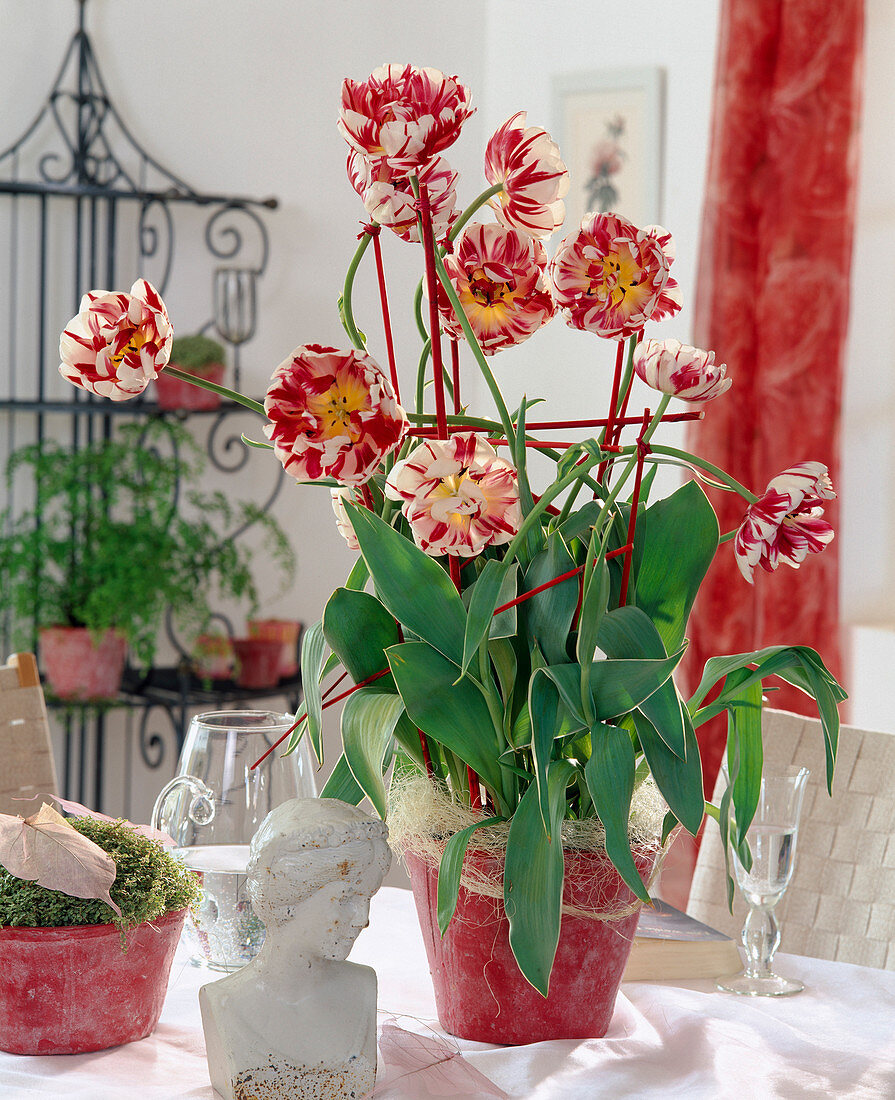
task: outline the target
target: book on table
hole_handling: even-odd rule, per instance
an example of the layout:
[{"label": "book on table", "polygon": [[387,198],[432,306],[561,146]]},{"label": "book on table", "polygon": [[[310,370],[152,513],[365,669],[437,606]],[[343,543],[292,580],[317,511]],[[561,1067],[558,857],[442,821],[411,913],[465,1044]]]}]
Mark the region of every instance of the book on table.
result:
[{"label": "book on table", "polygon": [[692,980],[717,977],[738,972],[743,966],[735,943],[730,937],[696,920],[660,899],[656,899],[653,906],[645,906],[641,909],[640,918],[631,953],[623,977],[623,981],[654,980]]}]

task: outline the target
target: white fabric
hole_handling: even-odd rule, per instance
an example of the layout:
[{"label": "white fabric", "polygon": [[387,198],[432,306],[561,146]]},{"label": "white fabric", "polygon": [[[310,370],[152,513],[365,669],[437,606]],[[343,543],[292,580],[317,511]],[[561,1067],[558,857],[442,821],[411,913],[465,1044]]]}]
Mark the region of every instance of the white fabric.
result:
[{"label": "white fabric", "polygon": [[[622,987],[609,1034],[603,1039],[543,1043],[523,1048],[503,1048],[448,1039],[474,1067],[513,1097],[540,1100],[593,1100],[603,1098],[741,1100],[806,1097],[895,1098],[895,973],[781,954],[778,970],[806,982],[806,992],[788,999],[745,998],[713,992],[711,983],[629,983]],[[38,1096],[70,1100],[214,1100],[206,1065],[196,992],[209,973],[189,966],[182,948],[176,958],[163,1014],[155,1034],[145,1040],[109,1051],[77,1056],[24,1057],[0,1053],[0,1097],[7,1100]],[[437,1027],[433,995],[410,893],[385,887],[373,899],[370,927],[360,936],[351,959],[373,965],[378,972],[380,1018],[424,1034]],[[418,1100],[429,1095],[419,1075],[381,1093],[385,1100]]]}]

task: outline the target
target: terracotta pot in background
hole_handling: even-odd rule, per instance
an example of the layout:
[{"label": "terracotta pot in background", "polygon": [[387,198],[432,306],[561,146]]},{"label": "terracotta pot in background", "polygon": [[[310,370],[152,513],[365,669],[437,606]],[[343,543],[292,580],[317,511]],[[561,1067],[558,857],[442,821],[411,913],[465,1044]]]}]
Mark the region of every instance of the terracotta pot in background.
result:
[{"label": "terracotta pot in background", "polygon": [[[521,974],[509,945],[509,926],[500,900],[473,893],[461,886],[455,915],[443,938],[437,924],[437,870],[409,851],[405,855],[434,986],[439,1022],[450,1033],[468,1040],[515,1045],[558,1039],[602,1038],[609,1027],[617,994],[639,918],[639,907],[620,919],[610,921],[564,915],[547,999],[534,989]],[[636,900],[603,852],[566,852],[564,901],[578,908],[620,913]],[[488,874],[501,870],[502,858],[472,850],[465,856]],[[634,854],[638,869],[646,882],[658,855],[653,849]]]},{"label": "terracotta pot in background", "polygon": [[[191,411],[210,410],[218,408],[221,402],[220,395],[191,384],[167,374],[163,369],[155,382],[157,399],[159,408],[168,411],[184,410]],[[225,364],[213,364],[202,370],[201,377],[222,386],[225,372]],[[188,371],[195,375],[199,372]],[[177,367],[177,362],[170,365]]]},{"label": "terracotta pot in background", "polygon": [[83,1053],[100,1050],[143,1038],[154,1030],[162,1009],[171,965],[187,910],[180,910],[141,924],[127,933],[127,952],[122,951],[119,929],[110,924],[48,928],[0,928],[0,1049],[11,1053],[31,1055]]},{"label": "terracotta pot in background", "polygon": [[279,667],[282,649],[282,642],[249,637],[232,639],[237,662],[237,672],[236,681],[239,686],[247,688],[264,688],[276,686],[279,680]]},{"label": "terracotta pot in background", "polygon": [[233,646],[229,636],[222,634],[202,634],[197,637],[192,653],[193,667],[196,675],[201,678],[214,679],[229,679],[232,674],[235,662]]},{"label": "terracotta pot in background", "polygon": [[120,687],[126,657],[126,640],[122,634],[109,629],[97,641],[86,627],[45,627],[40,632],[41,664],[51,689],[59,698],[83,700],[114,698]]},{"label": "terracotta pot in background", "polygon": [[298,643],[304,624],[296,620],[269,618],[271,619],[248,620],[248,630],[250,637],[278,641],[281,645],[281,654],[279,668],[279,678],[294,678],[299,671],[298,650]]}]

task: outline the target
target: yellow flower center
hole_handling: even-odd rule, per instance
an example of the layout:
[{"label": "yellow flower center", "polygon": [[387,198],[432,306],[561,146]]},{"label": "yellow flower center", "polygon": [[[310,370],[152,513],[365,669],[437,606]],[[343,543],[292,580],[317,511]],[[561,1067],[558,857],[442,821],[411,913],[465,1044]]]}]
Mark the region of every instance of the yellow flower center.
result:
[{"label": "yellow flower center", "polygon": [[116,370],[127,355],[132,354],[139,354],[140,350],[148,341],[149,337],[144,327],[134,329],[128,342],[122,349],[111,357],[111,362]]},{"label": "yellow flower center", "polygon": [[362,435],[361,427],[352,422],[352,415],[366,408],[369,395],[367,389],[355,378],[348,376],[341,379],[335,379],[329,389],[322,393],[309,395],[307,399],[307,409],[320,423],[320,435],[325,439],[347,435],[352,443],[356,443]]},{"label": "yellow flower center", "polygon": [[514,308],[517,291],[506,282],[497,282],[489,278],[483,269],[479,268],[475,270],[460,294],[460,301],[468,315],[478,315],[478,324],[485,326],[503,324]]},{"label": "yellow flower center", "polygon": [[463,488],[464,483],[475,482],[470,477],[467,469],[463,468],[459,472],[440,479],[438,485],[431,490],[430,497],[433,516],[455,527],[469,528],[470,517],[478,514],[481,506],[479,501],[468,493],[469,484],[465,493]]},{"label": "yellow flower center", "polygon": [[609,300],[614,307],[622,306],[627,310],[633,310],[650,292],[641,282],[643,270],[628,251],[609,253],[589,265],[590,286],[587,293],[602,300]]}]

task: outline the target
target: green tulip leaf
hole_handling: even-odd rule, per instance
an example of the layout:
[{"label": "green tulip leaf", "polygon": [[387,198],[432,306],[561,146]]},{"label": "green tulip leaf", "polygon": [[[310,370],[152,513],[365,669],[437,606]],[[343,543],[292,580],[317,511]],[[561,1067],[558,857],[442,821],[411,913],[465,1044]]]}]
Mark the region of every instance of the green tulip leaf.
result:
[{"label": "green tulip leaf", "polygon": [[336,765],[318,797],[338,799],[352,805],[359,805],[364,796],[364,792],[358,785],[353,776],[344,753],[339,757]]},{"label": "green tulip leaf", "polygon": [[387,811],[387,798],[383,775],[383,762],[390,747],[393,731],[404,710],[403,702],[399,695],[378,693],[370,688],[362,688],[347,698],[341,718],[341,733],[345,756],[354,779],[373,805],[380,817],[385,819]]},{"label": "green tulip leaf", "polygon": [[322,730],[322,701],[320,681],[325,649],[325,640],[322,621],[318,621],[303,632],[300,666],[304,701],[307,715],[307,731],[318,762],[323,763]]},{"label": "green tulip leaf", "polygon": [[[388,667],[385,650],[400,641],[400,632],[393,616],[378,599],[366,592],[337,588],[330,597],[324,610],[323,631],[327,642],[357,684]],[[375,682],[375,689],[381,693],[395,690],[392,678],[388,675]]]},{"label": "green tulip leaf", "polygon": [[445,570],[435,561],[376,515],[365,508],[348,504],[346,509],[379,598],[392,615],[411,632],[428,643],[457,665],[462,665],[466,619],[466,612],[461,599]]},{"label": "green tulip leaf", "polygon": [[636,603],[654,623],[668,652],[678,649],[683,642],[687,622],[695,597],[718,548],[720,533],[717,517],[703,490],[695,480],[690,480],[670,496],[651,505],[638,517],[633,555]]},{"label": "green tulip leaf", "polygon": [[452,835],[447,842],[439,867],[437,883],[437,919],[440,932],[444,935],[455,912],[463,863],[468,846],[473,834],[481,828],[498,823],[505,819],[494,816],[473,824]]},{"label": "green tulip leaf", "polygon": [[410,719],[432,739],[461,758],[463,762],[474,769],[497,798],[502,797],[502,778],[497,759],[503,747],[481,688],[469,677],[459,679],[460,668],[426,642],[407,642],[390,648],[387,654],[390,666]]},{"label": "green tulip leaf", "polygon": [[597,814],[604,827],[607,854],[622,878],[639,899],[649,903],[650,898],[633,858],[628,833],[631,800],[634,791],[635,755],[630,734],[624,729],[598,722],[591,728],[591,755],[585,767],[585,779]]},{"label": "green tulip leaf", "polygon": [[504,883],[504,908],[510,926],[509,943],[523,976],[546,998],[548,991],[550,974],[559,939],[564,869],[563,851],[559,834],[566,806],[565,789],[575,769],[570,762],[562,760],[551,763],[548,774],[549,820],[555,839],[551,842],[542,817],[536,784],[531,784],[520,801],[512,818],[507,847]]},{"label": "green tulip leaf", "polygon": [[695,835],[701,825],[704,809],[703,777],[698,743],[689,718],[685,717],[684,734],[684,752],[678,755],[670,749],[647,716],[638,709],[633,715],[637,736],[655,782],[671,811],[688,832]]}]

